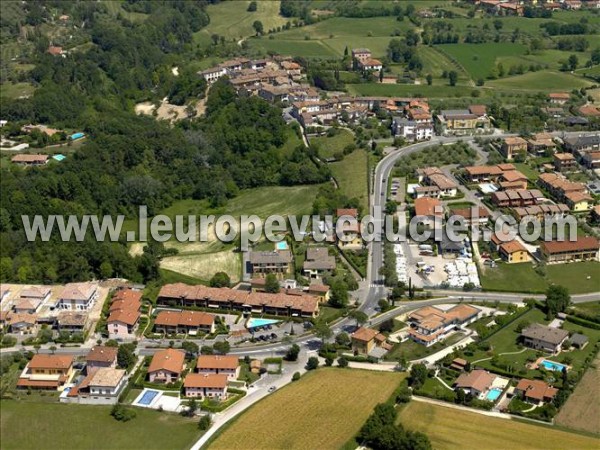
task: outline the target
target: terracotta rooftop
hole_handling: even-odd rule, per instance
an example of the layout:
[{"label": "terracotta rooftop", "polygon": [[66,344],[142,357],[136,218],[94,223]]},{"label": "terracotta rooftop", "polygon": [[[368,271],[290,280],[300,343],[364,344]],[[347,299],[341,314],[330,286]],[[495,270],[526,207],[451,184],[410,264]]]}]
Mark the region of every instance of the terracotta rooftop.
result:
[{"label": "terracotta rooftop", "polygon": [[545,398],[552,399],[558,393],[558,389],[549,386],[548,384],[541,380],[537,380],[521,379],[518,383],[515,389],[518,391],[522,391],[526,397],[541,401]]},{"label": "terracotta rooftop", "polygon": [[68,355],[46,354],[35,354],[29,363],[29,369],[66,369],[70,368],[73,362],[73,357]]},{"label": "terracotta rooftop", "polygon": [[239,361],[237,356],[231,355],[199,355],[196,366],[197,370],[208,369],[230,369],[235,370],[239,365]]},{"label": "terracotta rooftop", "polygon": [[226,374],[219,374],[197,373],[191,373],[186,376],[184,383],[184,388],[202,388],[225,389],[227,385],[228,377]]},{"label": "terracotta rooftop", "polygon": [[585,251],[589,250],[592,251],[597,251],[600,245],[597,238],[590,236],[585,237],[580,237],[575,241],[546,241],[541,244],[543,251],[550,254],[570,252]]},{"label": "terracotta rooftop", "polygon": [[496,376],[484,370],[477,369],[469,373],[462,373],[455,381],[454,385],[459,388],[474,389],[480,392],[486,391],[492,384]]},{"label": "terracotta rooftop", "polygon": [[185,355],[185,353],[179,350],[171,349],[167,349],[165,350],[161,350],[155,353],[148,369],[148,373],[149,373],[161,370],[166,370],[173,373],[180,374],[183,370]]},{"label": "terracotta rooftop", "polygon": [[111,363],[116,360],[118,351],[118,347],[94,346],[90,351],[86,357],[86,361],[91,362],[89,361],[100,362]]},{"label": "terracotta rooftop", "polygon": [[98,368],[92,375],[88,385],[93,386],[114,387],[118,386],[121,381],[125,375],[125,370],[121,369],[109,368]]},{"label": "terracotta rooftop", "polygon": [[353,334],[352,332],[351,338],[360,341],[365,342],[369,342],[375,338],[379,333],[378,331],[373,329],[362,327],[358,328]]},{"label": "terracotta rooftop", "polygon": [[418,216],[443,216],[442,204],[440,200],[433,198],[424,197],[422,198],[418,198],[414,200],[415,214]]}]

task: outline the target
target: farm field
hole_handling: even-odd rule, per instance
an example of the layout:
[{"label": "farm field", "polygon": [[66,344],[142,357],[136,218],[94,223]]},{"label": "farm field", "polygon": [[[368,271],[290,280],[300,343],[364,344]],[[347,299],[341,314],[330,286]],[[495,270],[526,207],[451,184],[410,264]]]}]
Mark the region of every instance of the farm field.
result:
[{"label": "farm field", "polygon": [[399,414],[400,423],[407,428],[421,431],[427,434],[432,443],[432,447],[438,450],[447,450],[472,448],[487,449],[542,449],[546,450],[571,448],[580,450],[597,448],[600,444],[600,440],[568,432],[526,423],[485,416],[448,407],[424,403],[412,400]]},{"label": "farm field", "polygon": [[102,448],[107,450],[140,448],[151,449],[178,448],[189,448],[200,435],[196,421],[184,418],[178,415],[161,413],[136,407],[137,417],[125,424],[116,420],[110,415],[111,406],[71,405],[52,403],[39,403],[4,400],[1,404],[2,413],[0,418],[2,441],[2,447],[22,450],[31,449],[63,449],[68,448],[81,450]]},{"label": "farm field", "polygon": [[468,44],[462,43],[460,44],[448,44],[438,45],[437,48],[444,52],[457,61],[471,76],[475,80],[489,76],[495,66],[497,58],[504,56],[524,55],[526,49],[524,45],[512,43],[502,43]]},{"label": "farm field", "polygon": [[195,35],[195,40],[203,39],[210,40],[210,36],[214,34],[225,37],[229,40],[234,39],[239,39],[255,35],[255,31],[252,25],[254,21],[258,20],[262,22],[264,27],[265,32],[273,28],[283,25],[289,20],[279,15],[280,1],[258,2],[258,6],[257,11],[253,12],[246,11],[250,1],[236,1],[234,2],[221,2],[207,6],[207,12],[210,17],[210,24]]},{"label": "farm field", "polygon": [[453,87],[446,84],[429,86],[425,84],[416,85],[414,84],[386,84],[365,83],[361,84],[347,84],[346,86],[350,94],[354,95],[371,96],[385,96],[389,97],[398,96],[423,97],[430,98],[451,98],[470,97],[471,93],[480,89],[469,86],[459,85]]},{"label": "farm field", "polygon": [[519,75],[486,82],[486,87],[527,91],[548,91],[559,90],[566,91],[594,85],[592,81],[571,74],[553,71],[541,71],[539,72],[531,72]]},{"label": "farm field", "polygon": [[596,275],[599,268],[598,263],[594,262],[550,265],[546,266],[546,274],[545,278],[536,273],[531,263],[513,264],[500,264],[495,269],[486,268],[485,272],[480,276],[484,290],[501,291],[508,291],[515,290],[514,286],[526,286],[529,291],[543,293],[551,283],[559,284],[568,288],[571,294],[577,294],[596,291],[600,290],[600,281]]},{"label": "farm field", "polygon": [[250,45],[254,48],[260,48],[266,52],[270,51],[285,55],[291,55],[316,58],[323,58],[336,56],[335,52],[329,47],[325,45],[320,41],[290,40],[261,38],[259,39],[250,39]]},{"label": "farm field", "polygon": [[349,155],[345,156],[342,161],[331,163],[330,166],[333,175],[337,182],[342,193],[351,198],[355,197],[359,199],[364,211],[368,210],[367,162],[367,153],[362,149],[358,149]]},{"label": "farm field", "polygon": [[309,138],[311,146],[315,146],[319,151],[319,156],[322,158],[332,158],[337,152],[342,152],[347,145],[354,143],[354,137],[348,130],[341,130],[338,134],[332,137],[322,136]]},{"label": "farm field", "polygon": [[600,434],[600,358],[596,358],[593,364],[586,372],[578,385],[558,414],[555,419],[556,423],[566,427],[590,432]]},{"label": "farm field", "polygon": [[339,449],[357,433],[377,403],[385,401],[391,394],[405,376],[404,374],[330,368],[322,368],[305,375],[298,381],[267,397],[243,413],[236,419],[208,446],[212,449],[246,449],[260,443],[260,448],[313,449]]}]

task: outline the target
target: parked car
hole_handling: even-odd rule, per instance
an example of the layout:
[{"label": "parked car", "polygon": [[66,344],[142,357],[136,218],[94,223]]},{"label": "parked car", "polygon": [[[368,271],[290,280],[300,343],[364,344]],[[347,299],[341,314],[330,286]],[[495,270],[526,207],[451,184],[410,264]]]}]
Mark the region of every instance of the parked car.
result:
[{"label": "parked car", "polygon": [[269,386],[268,392],[270,392],[270,393],[275,391],[277,388],[275,386],[271,386],[270,388]]}]

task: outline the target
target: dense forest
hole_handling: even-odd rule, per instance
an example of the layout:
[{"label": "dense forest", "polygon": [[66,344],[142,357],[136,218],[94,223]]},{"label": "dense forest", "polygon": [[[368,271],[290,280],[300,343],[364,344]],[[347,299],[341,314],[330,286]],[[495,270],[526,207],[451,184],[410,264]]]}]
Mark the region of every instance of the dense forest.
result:
[{"label": "dense forest", "polygon": [[[225,79],[212,86],[206,104],[206,116],[180,122],[174,127],[150,117],[136,116],[133,104],[152,95],[170,96],[176,104],[204,95],[204,81],[194,73],[183,71],[175,78],[170,71],[173,64],[189,48],[193,33],[209,23],[203,2],[175,1],[128,1],[126,8],[149,15],[143,22],[133,23],[123,18],[104,20],[101,2],[27,2],[26,22],[31,25],[42,23],[50,6],[65,11],[81,20],[93,44],[84,52],[71,52],[67,58],[55,57],[45,52],[50,42],[42,35],[33,35],[36,49],[31,61],[36,67],[27,75],[37,88],[30,98],[2,102],[1,116],[18,127],[25,123],[42,123],[59,128],[81,129],[88,137],[87,142],[62,162],[25,170],[14,166],[2,169],[0,180],[2,199],[0,213],[0,281],[59,282],[116,276],[148,281],[158,276],[158,263],[165,250],[161,245],[151,244],[141,257],[130,257],[125,243],[97,243],[91,237],[82,242],[61,243],[56,235],[48,242],[26,242],[20,215],[87,214],[136,216],[137,205],[147,205],[150,214],[156,213],[178,199],[206,199],[214,206],[221,206],[241,189],[266,185],[320,183],[329,178],[329,170],[302,148],[285,155],[281,150],[292,131],[281,118],[281,109],[256,98],[239,98]],[[3,36],[19,29],[20,25],[2,22]]]}]

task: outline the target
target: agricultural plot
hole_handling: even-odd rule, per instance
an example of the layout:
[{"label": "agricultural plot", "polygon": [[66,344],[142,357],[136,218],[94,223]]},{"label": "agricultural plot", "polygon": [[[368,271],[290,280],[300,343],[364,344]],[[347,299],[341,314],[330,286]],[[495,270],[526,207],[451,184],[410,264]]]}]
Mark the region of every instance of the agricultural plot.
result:
[{"label": "agricultural plot", "polygon": [[425,433],[431,441],[432,447],[438,450],[462,450],[468,448],[491,449],[499,448],[561,450],[567,448],[575,448],[579,450],[599,448],[600,440],[594,438],[526,423],[496,418],[443,406],[412,401],[400,412],[399,421],[408,429],[414,429]]},{"label": "agricultural plot", "polygon": [[331,137],[323,136],[310,138],[310,144],[318,149],[319,157],[324,158],[332,158],[335,154],[343,152],[344,148],[349,145],[354,143],[354,138],[352,134],[345,130],[341,130],[337,135]]},{"label": "agricultural plot", "polygon": [[263,37],[259,39],[253,39],[249,40],[250,46],[254,48],[260,48],[266,52],[273,52],[285,55],[291,55],[314,58],[325,58],[337,56],[336,55],[335,51],[329,47],[325,45],[320,41],[293,40],[275,39],[271,40]]},{"label": "agricultural plot", "polygon": [[600,360],[598,357],[586,372],[582,379],[563,407],[561,409],[555,420],[557,424],[570,428],[600,434]]},{"label": "agricultural plot", "polygon": [[452,59],[458,62],[471,76],[475,80],[482,78],[484,79],[490,75],[495,67],[497,58],[504,56],[516,56],[524,54],[527,49],[523,44],[506,43],[466,44],[448,44],[438,45],[437,47],[448,55]]},{"label": "agricultural plot", "polygon": [[410,97],[443,98],[452,98],[469,97],[474,92],[484,91],[470,86],[458,85],[453,87],[446,84],[434,84],[430,86],[422,84],[387,84],[364,83],[360,84],[347,84],[346,87],[350,94],[361,96],[385,96],[390,97],[397,96],[401,97],[405,96]]},{"label": "agricultural plot", "polygon": [[405,376],[404,374],[367,371],[324,368],[307,374],[300,380],[269,396],[244,412],[208,446],[212,449],[223,449],[232,450],[256,447],[272,449],[282,448],[291,449],[339,449],[357,433],[377,403],[385,401]]},{"label": "agricultural plot", "polygon": [[547,92],[557,90],[568,91],[574,89],[578,89],[593,85],[592,81],[567,73],[552,71],[542,71],[540,72],[531,72],[520,75],[514,76],[486,82],[487,87],[497,88],[509,90],[530,91],[540,91]]}]

